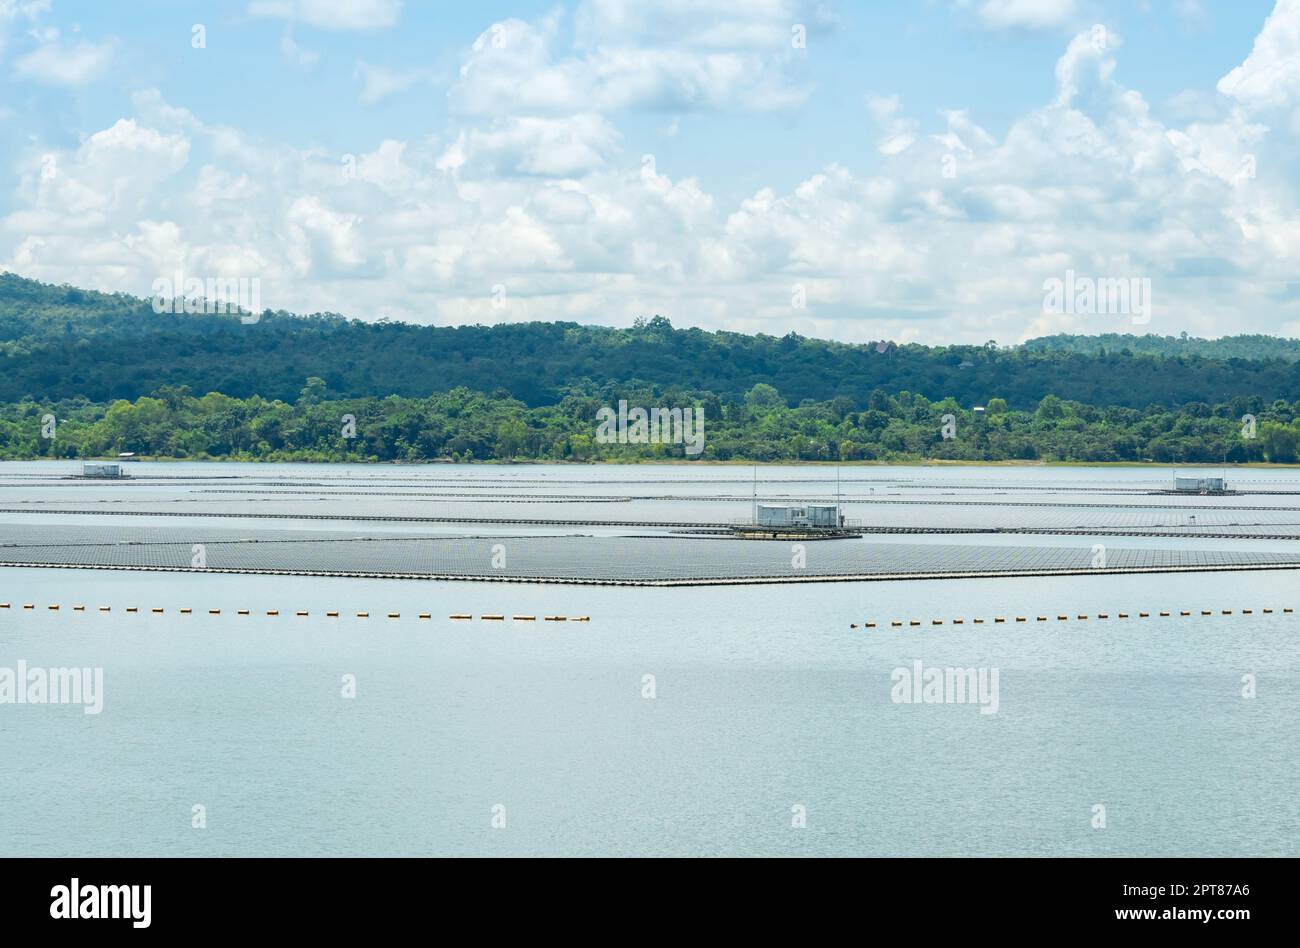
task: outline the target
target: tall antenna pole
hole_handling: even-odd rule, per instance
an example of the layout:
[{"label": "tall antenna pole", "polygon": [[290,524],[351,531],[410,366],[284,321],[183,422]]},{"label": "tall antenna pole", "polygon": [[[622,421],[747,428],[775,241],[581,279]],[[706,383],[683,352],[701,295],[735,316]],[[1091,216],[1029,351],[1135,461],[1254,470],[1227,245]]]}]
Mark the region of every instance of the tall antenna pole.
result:
[{"label": "tall antenna pole", "polygon": [[757,469],[755,464],[753,471],[753,489],[752,512],[752,521],[756,526],[757,522]]}]

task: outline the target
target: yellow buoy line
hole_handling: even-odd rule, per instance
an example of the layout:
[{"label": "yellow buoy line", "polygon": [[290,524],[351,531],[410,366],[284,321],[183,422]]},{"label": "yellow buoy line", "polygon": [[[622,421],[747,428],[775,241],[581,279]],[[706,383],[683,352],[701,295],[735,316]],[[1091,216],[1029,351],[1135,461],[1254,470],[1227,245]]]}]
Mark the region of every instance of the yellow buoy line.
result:
[{"label": "yellow buoy line", "polygon": [[[538,616],[534,614],[481,614],[477,617],[481,621],[504,621],[508,618],[515,622],[537,622]],[[544,615],[542,619],[548,622],[590,622],[590,616]],[[448,616],[448,620],[471,621],[476,617],[470,613],[456,613]],[[252,616],[253,610],[242,608],[230,611],[239,616]],[[71,606],[73,612],[86,612],[88,607],[83,603]],[[324,611],[324,617],[339,618],[342,614],[337,610]],[[281,616],[280,610],[268,609],[264,613],[268,618]],[[434,616],[429,612],[421,612],[416,614],[419,620],[430,620]],[[308,617],[312,614],[306,610],[295,610],[292,614],[296,617]],[[137,614],[142,610],[137,606],[123,607],[126,613]],[[162,607],[150,607],[149,614],[165,614],[166,610]],[[23,603],[20,609],[34,611],[38,607],[33,603]],[[210,615],[221,615],[224,611],[219,608],[210,608],[205,611]],[[385,612],[388,619],[401,619],[401,612]],[[193,615],[194,609],[186,607],[176,610],[183,615]],[[355,618],[370,618],[371,612],[359,611],[355,613]],[[112,612],[112,606],[102,605],[96,610],[100,613]],[[8,602],[0,602],[0,610],[8,610],[15,607]],[[47,611],[60,611],[61,605],[51,604],[46,607]]]},{"label": "yellow buoy line", "polygon": [[[1089,620],[1090,614],[1058,614],[1053,617],[1048,615],[1024,616],[1015,616],[1010,620],[1016,623],[1056,621],[1080,621]],[[923,626],[922,620],[892,620],[887,623],[880,621],[867,621],[860,624],[850,622],[850,629],[864,628],[868,629],[887,626],[891,628]],[[1290,614],[1294,612],[1293,607],[1285,607],[1279,610],[1272,608],[1253,609],[1245,608],[1238,611],[1239,615],[1252,615],[1257,611],[1261,614]],[[1187,617],[1198,614],[1192,610],[1176,610],[1177,617]],[[1199,612],[1200,617],[1216,615],[1216,610],[1202,608]],[[1091,616],[1098,620],[1111,619],[1111,613],[1101,612]],[[1175,617],[1175,610],[1166,610],[1155,613],[1160,617]],[[1115,619],[1129,619],[1133,615],[1128,612],[1116,612]],[[991,618],[993,624],[1009,622],[1005,615]],[[934,626],[944,626],[945,619],[931,619],[929,625]],[[985,624],[991,620],[983,618],[970,619],[971,624]],[[963,625],[968,621],[959,617],[949,620],[954,625]],[[1219,615],[1228,616],[1234,615],[1234,609],[1217,610]],[[1149,618],[1153,614],[1148,611],[1141,611],[1137,613],[1137,618]]]}]

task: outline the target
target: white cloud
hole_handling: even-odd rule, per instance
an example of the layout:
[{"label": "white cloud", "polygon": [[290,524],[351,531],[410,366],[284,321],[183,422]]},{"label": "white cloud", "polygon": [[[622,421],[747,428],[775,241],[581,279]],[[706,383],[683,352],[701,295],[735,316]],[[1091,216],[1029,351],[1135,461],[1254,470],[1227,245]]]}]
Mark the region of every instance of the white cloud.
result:
[{"label": "white cloud", "polygon": [[1069,25],[1076,15],[1075,0],[985,0],[978,10],[978,19],[983,26],[990,29],[1042,29],[1057,28]]},{"label": "white cloud", "polygon": [[1251,52],[1244,62],[1221,79],[1217,87],[1221,93],[1253,109],[1297,106],[1300,101],[1300,0],[1279,0],[1255,41]]},{"label": "white cloud", "polygon": [[19,77],[54,86],[78,86],[100,78],[111,64],[116,44],[111,40],[98,43],[87,41],[63,43],[56,40],[39,46],[16,61],[15,72]]},{"label": "white cloud", "polygon": [[403,0],[254,0],[249,5],[249,13],[254,16],[275,17],[293,20],[324,30],[337,31],[384,29],[394,26],[400,17]]},{"label": "white cloud", "polygon": [[875,96],[868,98],[867,103],[870,113],[885,135],[877,146],[880,153],[887,156],[899,155],[913,144],[919,131],[919,122],[901,116],[901,106],[898,96],[883,97]]},{"label": "white cloud", "polygon": [[354,68],[354,78],[360,82],[359,100],[362,104],[373,105],[389,97],[407,91],[419,83],[429,81],[434,77],[431,72],[423,69],[395,70],[380,66],[375,66],[359,61]]},{"label": "white cloud", "polygon": [[651,8],[607,0],[590,0],[579,7],[576,52],[562,55],[558,50],[562,16],[555,12],[535,24],[512,18],[493,24],[472,43],[450,97],[464,112],[492,114],[533,114],[632,109],[695,111],[730,107],[761,110],[787,107],[804,101],[809,90],[791,76],[799,57],[791,42],[791,29],[802,14],[794,3],[764,0],[738,15],[734,6],[716,3],[691,4],[672,2]]},{"label": "white cloud", "polygon": [[549,177],[574,177],[600,170],[618,149],[619,134],[608,121],[596,114],[584,114],[560,119],[525,117],[513,117],[498,122],[490,129],[473,131],[468,138],[468,157],[477,160],[494,176],[519,174]]}]

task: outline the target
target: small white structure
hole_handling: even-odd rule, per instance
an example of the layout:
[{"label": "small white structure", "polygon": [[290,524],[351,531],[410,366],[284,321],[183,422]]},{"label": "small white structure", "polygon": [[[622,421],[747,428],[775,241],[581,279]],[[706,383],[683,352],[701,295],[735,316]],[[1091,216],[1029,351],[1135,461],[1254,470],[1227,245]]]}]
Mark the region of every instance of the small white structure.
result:
[{"label": "small white structure", "polygon": [[797,506],[758,504],[757,509],[757,524],[761,526],[780,527],[813,527],[834,528],[840,526],[839,506],[834,504],[809,504]]},{"label": "small white structure", "polygon": [[107,462],[84,462],[82,476],[90,478],[121,478],[126,476],[122,464]]},{"label": "small white structure", "polygon": [[1191,475],[1175,475],[1174,484],[1174,489],[1179,492],[1196,493],[1220,493],[1226,491],[1226,483],[1223,477]]}]

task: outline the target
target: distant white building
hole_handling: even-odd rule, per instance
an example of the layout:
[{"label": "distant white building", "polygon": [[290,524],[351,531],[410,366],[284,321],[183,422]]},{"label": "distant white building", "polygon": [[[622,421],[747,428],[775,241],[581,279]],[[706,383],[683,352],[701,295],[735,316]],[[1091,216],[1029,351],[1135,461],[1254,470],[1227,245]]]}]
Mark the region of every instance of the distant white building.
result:
[{"label": "distant white building", "polygon": [[1175,475],[1174,482],[1174,489],[1179,492],[1196,493],[1206,492],[1211,493],[1220,493],[1226,491],[1226,480],[1220,476],[1180,475]]},{"label": "distant white building", "polygon": [[839,506],[834,504],[778,505],[758,504],[757,509],[757,522],[760,526],[783,527],[815,527],[832,528],[840,526]]},{"label": "distant white building", "polygon": [[121,478],[127,476],[121,463],[110,462],[84,462],[83,467],[83,472],[82,476],[90,478]]}]

